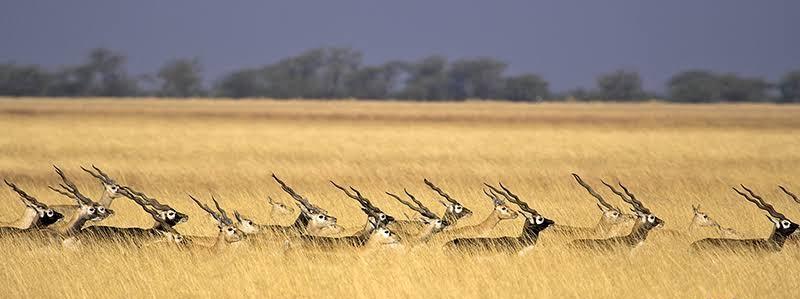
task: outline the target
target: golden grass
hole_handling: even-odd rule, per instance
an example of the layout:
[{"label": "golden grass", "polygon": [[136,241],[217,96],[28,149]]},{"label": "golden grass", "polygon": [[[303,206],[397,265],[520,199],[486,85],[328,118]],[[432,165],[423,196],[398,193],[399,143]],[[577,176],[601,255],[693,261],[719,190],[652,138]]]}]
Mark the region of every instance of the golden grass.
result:
[{"label": "golden grass", "polygon": [[[354,202],[326,183],[331,179],[360,188],[374,203],[399,216],[406,210],[382,193],[407,188],[440,211],[434,195],[421,182],[427,176],[477,213],[466,223],[476,223],[489,213],[490,202],[481,195],[481,183],[503,181],[544,215],[564,224],[594,226],[599,215],[592,199],[569,177],[571,172],[580,173],[601,191],[598,178],[624,181],[671,229],[685,230],[691,216],[691,204],[698,203],[716,219],[750,237],[766,237],[772,228],[760,211],[731,192],[730,186],[745,182],[763,194],[788,216],[800,220],[800,207],[778,192],[777,183],[800,191],[800,107],[765,105],[569,104],[458,103],[434,104],[333,101],[144,101],[0,99],[0,174],[48,203],[69,203],[45,188],[57,182],[50,165],[59,164],[88,194],[99,195],[99,185],[77,167],[94,163],[125,184],[138,187],[193,217],[177,229],[187,235],[213,235],[216,225],[186,198],[187,191],[205,197],[210,191],[220,195],[223,205],[265,223],[292,221],[268,218],[267,195],[289,201],[268,176],[274,171],[302,193],[337,216],[345,227],[363,226],[364,218]],[[365,259],[353,254],[317,255],[290,255],[257,248],[243,248],[220,255],[178,252],[165,248],[89,248],[76,252],[4,246],[0,261],[4,277],[0,292],[5,297],[170,296],[323,297],[649,297],[798,297],[799,247],[786,247],[781,253],[764,257],[720,256],[706,259],[687,254],[688,243],[652,238],[634,254],[607,256],[568,251],[545,235],[534,252],[526,256],[465,257],[448,255],[435,247],[406,254],[378,253]],[[119,213],[103,224],[126,226],[150,226],[152,221],[133,203],[119,199],[112,208]],[[9,189],[0,189],[0,220],[14,220],[23,207]],[[496,235],[518,235],[521,219],[500,225]],[[617,198],[602,190],[609,200],[621,206]]]}]

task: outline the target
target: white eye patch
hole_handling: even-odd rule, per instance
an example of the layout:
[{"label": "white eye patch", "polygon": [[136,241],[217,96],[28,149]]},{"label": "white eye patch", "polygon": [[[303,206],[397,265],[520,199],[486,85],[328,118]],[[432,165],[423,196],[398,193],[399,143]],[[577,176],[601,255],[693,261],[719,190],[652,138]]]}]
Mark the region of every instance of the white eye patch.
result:
[{"label": "white eye patch", "polygon": [[386,219],[386,215],[384,214],[380,214],[380,220],[385,220]]},{"label": "white eye patch", "polygon": [[784,229],[788,229],[791,225],[791,222],[787,220],[783,220],[781,221],[781,225],[782,225]]},{"label": "white eye patch", "polygon": [[174,211],[170,211],[167,213],[167,217],[170,219],[174,219],[176,217],[176,213]]},{"label": "white eye patch", "polygon": [[454,211],[457,213],[461,213],[463,211],[463,207],[459,205],[455,205],[454,207]]},{"label": "white eye patch", "polygon": [[653,215],[648,215],[647,217],[647,221],[651,223],[653,223],[654,222],[656,217]]},{"label": "white eye patch", "polygon": [[542,224],[544,222],[544,218],[538,215],[535,218],[535,223],[538,224]]},{"label": "white eye patch", "polygon": [[98,207],[97,210],[101,213],[105,213],[106,211],[104,207]]}]

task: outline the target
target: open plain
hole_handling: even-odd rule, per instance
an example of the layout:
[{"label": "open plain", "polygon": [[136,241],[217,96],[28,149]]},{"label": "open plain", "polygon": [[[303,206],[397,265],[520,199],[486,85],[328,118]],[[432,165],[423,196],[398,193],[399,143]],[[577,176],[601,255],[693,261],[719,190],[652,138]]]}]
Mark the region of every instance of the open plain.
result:
[{"label": "open plain", "polygon": [[[416,103],[398,102],[227,100],[0,99],[0,177],[12,180],[46,204],[71,203],[46,187],[59,182],[50,165],[59,165],[89,196],[99,195],[101,186],[78,167],[97,165],[121,183],[135,187],[191,216],[189,221],[176,227],[184,235],[215,235],[216,223],[189,200],[187,193],[206,198],[213,192],[227,210],[236,210],[261,223],[290,223],[294,216],[270,217],[266,196],[288,203],[292,201],[269,177],[274,172],[311,200],[327,209],[347,228],[361,227],[365,220],[356,203],[329,184],[329,180],[354,186],[384,210],[398,218],[411,212],[383,193],[409,190],[440,213],[443,208],[421,180],[429,178],[476,213],[462,224],[478,223],[493,207],[482,191],[482,182],[502,182],[543,214],[561,224],[592,226],[600,218],[594,199],[569,176],[577,172],[615,205],[628,208],[601,185],[599,179],[623,182],[656,214],[666,221],[665,229],[686,231],[696,203],[721,223],[751,238],[767,237],[773,226],[758,209],[733,192],[730,187],[746,183],[790,218],[800,222],[800,206],[779,191],[778,184],[800,192],[800,106],[747,104],[737,105],[603,104],[588,103],[534,104],[472,102],[454,103]],[[179,251],[169,247],[88,247],[77,250],[20,246],[0,241],[0,293],[5,297],[154,297],[233,296],[258,297],[373,298],[565,297],[712,298],[797,297],[800,284],[800,248],[788,245],[780,253],[763,256],[722,255],[702,258],[688,253],[689,242],[660,238],[656,233],[631,254],[598,254],[571,250],[544,233],[534,250],[523,256],[465,256],[444,253],[437,245],[407,251],[376,252],[367,256],[346,252],[326,254],[286,254],[280,250],[243,246],[219,254]],[[114,202],[115,215],[103,225],[151,227],[153,220],[129,199]],[[24,205],[6,187],[0,191],[0,221],[12,221],[20,215]],[[502,223],[491,235],[519,235],[523,217]],[[692,240],[715,235],[701,231],[692,234]]]}]

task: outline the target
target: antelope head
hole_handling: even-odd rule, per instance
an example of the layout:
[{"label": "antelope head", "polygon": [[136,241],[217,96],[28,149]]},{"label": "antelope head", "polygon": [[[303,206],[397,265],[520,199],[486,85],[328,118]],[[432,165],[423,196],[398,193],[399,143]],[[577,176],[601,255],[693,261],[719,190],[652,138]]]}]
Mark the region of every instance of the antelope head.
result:
[{"label": "antelope head", "polygon": [[333,186],[342,191],[349,197],[356,200],[361,205],[362,209],[366,212],[374,214],[374,217],[376,217],[379,226],[387,225],[395,221],[394,217],[390,215],[385,213],[379,208],[373,205],[370,200],[366,198],[359,191],[350,185],[349,190],[339,185],[332,181],[330,181]]},{"label": "antelope head", "polygon": [[113,215],[114,211],[99,203],[95,202],[81,193],[73,182],[67,178],[61,169],[55,166],[54,167],[56,172],[60,177],[62,181],[58,188],[47,186],[52,190],[76,201],[79,205],[79,217],[91,221],[99,221],[107,218]]},{"label": "antelope head", "polygon": [[524,233],[531,235],[535,235],[556,223],[552,220],[544,217],[534,209],[530,207],[527,203],[521,200],[520,198],[501,183],[498,184],[502,189],[502,191],[490,185],[486,184],[491,189],[519,207],[519,211],[526,219],[523,229]]},{"label": "antelope head", "polygon": [[260,230],[256,224],[250,219],[243,216],[236,210],[234,210],[234,215],[236,220],[238,224],[237,226],[243,233],[248,234],[255,234],[259,232]]},{"label": "antelope head", "polygon": [[295,209],[281,202],[273,200],[272,196],[268,196],[268,202],[271,208],[271,214],[274,215],[291,215],[295,213]]},{"label": "antelope head", "polygon": [[309,223],[309,228],[312,230],[320,230],[328,228],[337,228],[337,219],[334,217],[329,215],[323,210],[318,209],[313,207],[310,208],[300,203],[297,204],[301,211],[301,214],[305,215],[308,219]]},{"label": "antelope head", "polygon": [[[446,214],[452,215],[451,217],[455,220],[460,220],[460,219],[468,217],[472,215],[472,211],[461,204],[456,200],[446,193],[440,188],[427,179],[424,179],[424,183],[430,188],[436,192],[447,201],[438,201],[447,208]],[[446,215],[445,218],[451,218]]]},{"label": "antelope head", "polygon": [[645,230],[649,230],[655,228],[659,228],[664,225],[664,221],[656,216],[637,199],[634,194],[629,191],[629,189],[622,184],[618,183],[625,193],[624,196],[611,186],[607,184],[607,186],[611,187],[612,191],[620,196],[622,200],[631,205],[632,207],[631,211],[633,211],[637,216],[639,223]]},{"label": "antelope head", "polygon": [[488,190],[484,189],[483,191],[485,195],[491,199],[494,207],[494,211],[493,212],[497,215],[499,219],[503,220],[510,219],[515,219],[518,217],[518,213],[509,207],[505,201],[498,196],[492,188]]},{"label": "antelope head", "polygon": [[160,203],[157,199],[148,196],[142,192],[137,191],[127,186],[123,186],[119,191],[120,193],[137,202],[141,201],[150,206],[154,209],[160,219],[164,220],[164,223],[171,227],[181,223],[188,222],[189,216],[176,210],[169,205]]},{"label": "antelope head", "polygon": [[386,192],[386,194],[394,198],[404,205],[420,214],[419,219],[428,229],[431,234],[434,234],[440,232],[450,225],[452,224],[445,219],[441,218],[424,205],[405,189],[404,190],[405,193],[413,203],[406,201],[394,194]]},{"label": "antelope head", "polygon": [[379,246],[387,246],[396,245],[400,243],[401,237],[395,233],[391,231],[382,225],[380,225],[378,220],[374,217],[368,217],[370,224],[374,227],[367,242],[369,244]]},{"label": "antelope head", "polygon": [[245,235],[233,222],[228,216],[226,212],[222,209],[216,199],[212,195],[212,200],[216,207],[217,211],[215,211],[192,196],[189,195],[192,200],[202,209],[207,212],[210,216],[216,220],[220,235],[226,243],[234,243],[243,240]]},{"label": "antelope head", "polygon": [[720,226],[718,222],[712,218],[706,213],[700,210],[700,206],[692,205],[693,211],[693,215],[692,224],[702,227],[718,227]]},{"label": "antelope head", "polygon": [[301,217],[305,218],[308,222],[307,230],[318,231],[325,229],[337,229],[337,219],[334,217],[329,215],[327,211],[319,207],[314,205],[307,199],[301,196],[281,180],[274,174],[272,174],[273,179],[281,186],[282,190],[290,195],[296,202],[301,212]]},{"label": "antelope head", "polygon": [[64,215],[51,209],[45,204],[40,202],[34,197],[21,190],[14,184],[6,180],[3,181],[20,196],[20,198],[27,207],[34,210],[38,216],[37,220],[33,222],[32,227],[47,227],[64,219]]},{"label": "antelope head", "polygon": [[100,181],[104,188],[104,195],[110,199],[114,199],[126,195],[121,192],[122,187],[114,180],[101,170],[97,167],[95,165],[91,165],[93,170],[88,169],[81,166],[81,169],[88,173]]}]

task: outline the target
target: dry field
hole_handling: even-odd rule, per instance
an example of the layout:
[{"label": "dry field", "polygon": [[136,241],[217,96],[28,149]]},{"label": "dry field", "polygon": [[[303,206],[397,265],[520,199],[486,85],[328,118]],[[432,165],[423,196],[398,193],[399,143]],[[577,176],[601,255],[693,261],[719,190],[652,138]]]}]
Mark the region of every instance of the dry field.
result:
[{"label": "dry field", "polygon": [[[218,194],[224,207],[238,210],[263,223],[288,223],[292,218],[270,219],[266,202],[267,194],[288,203],[289,199],[268,176],[273,172],[337,217],[344,227],[361,227],[365,220],[356,203],[328,184],[331,179],[360,188],[377,205],[401,218],[404,208],[383,194],[387,191],[399,192],[405,187],[441,211],[421,179],[430,178],[476,213],[465,223],[477,223],[490,212],[491,203],[481,194],[481,183],[502,181],[544,215],[562,224],[592,226],[600,218],[593,199],[570,178],[571,171],[579,173],[618,206],[623,204],[600,186],[598,178],[624,182],[672,229],[686,231],[693,205],[699,203],[711,216],[749,237],[767,237],[772,227],[760,211],[729,189],[739,183],[751,185],[791,219],[800,220],[800,207],[778,191],[778,183],[800,192],[800,106],[751,105],[563,104],[464,103],[430,104],[335,101],[270,101],[50,100],[0,99],[0,177],[11,179],[45,203],[70,203],[45,187],[58,182],[50,164],[58,164],[90,195],[100,195],[100,186],[77,166],[95,164],[124,184],[136,186],[193,217],[176,228],[186,235],[214,235],[216,224],[188,200],[187,192],[208,198],[209,191]],[[79,252],[2,245],[0,294],[4,297],[190,297],[199,296],[352,298],[437,297],[459,298],[548,297],[743,298],[800,297],[800,248],[787,246],[780,254],[761,257],[723,255],[710,258],[688,254],[688,243],[654,238],[632,255],[602,255],[568,250],[543,234],[540,244],[526,256],[462,257],[429,248],[408,253],[382,252],[364,258],[355,254],[290,255],[258,248],[241,248],[218,255],[175,251],[169,248],[85,248]],[[112,208],[118,213],[103,224],[150,227],[152,220],[131,201],[117,200]],[[0,189],[0,221],[12,221],[24,207],[7,188]],[[522,218],[500,225],[496,235],[518,235]]]}]

